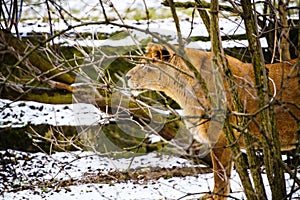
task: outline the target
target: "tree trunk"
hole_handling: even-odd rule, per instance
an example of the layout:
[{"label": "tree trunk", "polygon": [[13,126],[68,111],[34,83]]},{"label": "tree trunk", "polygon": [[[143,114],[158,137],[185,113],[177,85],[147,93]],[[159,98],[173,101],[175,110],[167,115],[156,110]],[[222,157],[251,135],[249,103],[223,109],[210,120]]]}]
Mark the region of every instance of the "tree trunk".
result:
[{"label": "tree trunk", "polygon": [[281,29],[280,40],[280,50],[279,48],[280,61],[287,61],[291,59],[289,47],[289,29],[288,24],[287,7],[288,3],[289,5],[289,0],[285,0],[287,1],[285,3],[284,0],[279,0],[278,4],[278,8],[281,25]]},{"label": "tree trunk", "polygon": [[[300,20],[298,20],[298,45],[297,43],[298,49],[297,47],[298,51],[298,53],[297,51],[299,60],[300,60]],[[298,19],[300,19],[300,12],[298,12]],[[300,7],[300,1],[298,1],[298,7]],[[298,65],[299,63],[300,61],[298,61]]]},{"label": "tree trunk", "polygon": [[14,101],[19,100],[34,101],[42,103],[55,104],[68,104],[72,103],[72,93],[69,91],[61,89],[53,88],[46,88],[30,86],[23,85],[17,84],[6,83],[0,82],[0,98],[13,100]]},{"label": "tree trunk", "polygon": [[201,9],[204,6],[202,1],[200,0],[195,0],[196,4],[197,2],[197,8],[199,5],[200,9],[197,9],[201,18],[202,18],[202,20],[207,30],[207,31],[209,34],[210,36],[210,20],[209,15],[208,15],[206,10]]},{"label": "tree trunk", "polygon": [[[262,130],[263,138],[261,141],[263,146],[264,158],[264,162],[269,182],[271,187],[272,195],[272,199],[286,199],[286,190],[284,176],[283,171],[280,166],[279,159],[281,159],[280,143],[279,140],[275,117],[272,106],[267,106],[269,107],[261,111],[259,115],[260,119],[260,125]],[[242,0],[241,2],[243,9],[243,18],[244,18],[247,35],[248,36],[249,48],[252,58],[252,62],[254,70],[255,78],[255,82],[259,99],[259,108],[262,108],[270,103],[268,81],[267,70],[266,70],[262,51],[258,35],[257,26],[250,0]]]},{"label": "tree trunk", "polygon": [[[225,127],[225,133],[227,140],[231,147],[234,158],[237,159],[235,163],[244,188],[245,195],[247,196],[247,199],[267,199],[263,184],[262,178],[260,174],[260,169],[256,166],[259,166],[258,162],[253,145],[253,140],[249,133],[247,129],[242,133],[244,136],[245,144],[247,147],[247,154],[251,172],[254,181],[255,189],[253,189],[249,175],[247,171],[248,167],[244,157],[240,156],[241,155],[240,148],[236,142],[235,136],[229,120],[226,120]],[[218,0],[213,0],[211,3],[211,35],[213,58],[213,65],[215,70],[222,68],[224,72],[219,72],[228,76],[225,78],[227,85],[230,89],[227,91],[231,91],[231,95],[233,102],[233,108],[239,112],[243,112],[244,110],[236,89],[235,90],[236,86],[226,58],[221,45],[221,38],[219,33],[218,14]],[[242,117],[238,117],[238,126],[243,128],[247,126],[247,122]]]}]

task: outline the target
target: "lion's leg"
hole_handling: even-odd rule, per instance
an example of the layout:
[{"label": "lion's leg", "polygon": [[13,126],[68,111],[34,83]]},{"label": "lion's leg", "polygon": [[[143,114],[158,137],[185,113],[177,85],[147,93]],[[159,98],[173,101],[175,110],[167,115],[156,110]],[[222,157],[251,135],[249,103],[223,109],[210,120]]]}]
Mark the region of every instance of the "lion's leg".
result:
[{"label": "lion's leg", "polygon": [[227,142],[223,142],[219,140],[217,144],[214,147],[211,152],[211,157],[213,165],[214,181],[214,185],[213,194],[211,195],[206,195],[205,194],[204,199],[226,199],[226,196],[229,194],[230,190],[230,177],[232,168],[231,151],[229,147],[225,148]]},{"label": "lion's leg", "polygon": [[214,188],[213,192],[222,195],[228,195],[230,191],[230,178],[232,167],[231,155],[231,151],[230,148],[224,148],[224,146],[222,147],[216,147],[212,150],[211,155],[212,160],[213,164],[214,182]]}]

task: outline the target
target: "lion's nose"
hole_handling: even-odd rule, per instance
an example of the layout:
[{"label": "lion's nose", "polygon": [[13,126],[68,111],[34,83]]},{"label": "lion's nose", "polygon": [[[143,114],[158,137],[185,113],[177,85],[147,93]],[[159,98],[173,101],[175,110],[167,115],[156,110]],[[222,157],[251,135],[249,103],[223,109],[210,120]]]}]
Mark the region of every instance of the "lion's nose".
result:
[{"label": "lion's nose", "polygon": [[132,76],[126,75],[125,78],[127,80],[129,80],[131,77]]}]

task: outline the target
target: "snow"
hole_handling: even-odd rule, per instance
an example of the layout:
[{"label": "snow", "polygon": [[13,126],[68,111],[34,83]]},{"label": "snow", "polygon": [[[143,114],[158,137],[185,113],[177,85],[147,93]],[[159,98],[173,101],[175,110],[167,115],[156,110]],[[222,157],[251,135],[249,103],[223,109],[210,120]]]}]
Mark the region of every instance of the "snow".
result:
[{"label": "snow", "polygon": [[[73,181],[95,176],[113,171],[139,170],[146,171],[153,167],[158,167],[161,169],[171,169],[183,167],[199,167],[199,165],[194,165],[191,161],[171,155],[156,153],[150,153],[142,155],[131,155],[134,157],[121,158],[117,158],[113,156],[102,155],[92,152],[84,152],[80,151],[72,152],[57,152],[50,155],[42,153],[30,153],[8,150],[10,157],[5,151],[0,151],[1,158],[7,162],[0,168],[0,174],[7,179],[0,179],[0,189],[3,193],[0,199],[10,200],[11,199],[28,199],[33,200],[46,199],[50,200],[61,199],[122,199],[176,199],[180,198],[185,199],[193,199],[198,198],[201,194],[212,191],[213,185],[213,173],[201,174],[196,174],[192,176],[176,177],[154,179],[122,182],[117,180],[110,183],[105,182],[76,184],[77,183],[65,186],[58,184],[61,182],[71,180]],[[234,169],[231,178],[231,191],[230,196],[239,199],[245,199],[240,179]],[[286,173],[286,180],[288,193],[292,186],[293,180]],[[266,186],[269,199],[271,199],[271,193],[267,183],[266,174],[262,174]],[[39,184],[50,182],[57,187],[38,186]],[[300,198],[300,190],[293,194],[294,199]],[[23,189],[27,186],[31,186],[31,189]],[[8,160],[13,160],[12,164]]]},{"label": "snow", "polygon": [[[118,26],[104,24],[102,10],[99,1],[91,0],[83,0],[77,1],[73,0],[71,1],[61,1],[60,5],[75,17],[82,20],[80,23],[71,19],[65,20],[60,20],[59,16],[53,16],[52,27],[53,31],[60,31],[64,30],[70,26],[80,25],[82,23],[94,22],[90,25],[80,26],[72,29],[65,34],[55,38],[54,42],[58,44],[69,46],[75,46],[100,47],[104,45],[117,46],[131,46],[137,43],[131,39],[133,38],[138,41],[151,36],[145,33],[139,33],[135,30],[130,30],[133,37],[129,37],[118,39],[114,36],[105,40],[97,40],[97,33],[102,33],[108,35],[122,31],[129,31]],[[145,14],[144,0],[129,0],[125,1],[115,0],[109,1],[104,1],[106,13],[111,20],[118,24],[123,25],[123,24],[152,32],[157,33],[167,38],[168,42],[172,44],[177,44],[177,32],[173,18],[150,20],[136,20],[130,15],[139,15],[139,11]],[[24,20],[20,23],[18,28],[22,38],[33,33],[45,33],[50,34],[50,28],[49,23],[45,23],[45,18],[48,18],[48,14],[43,6],[35,5],[34,1],[29,4],[25,4],[23,18],[29,20]],[[179,9],[178,14],[180,19],[180,26],[183,37],[188,41],[190,37],[199,36],[203,36],[208,37],[208,33],[200,17],[196,15],[192,22],[191,16],[186,15],[183,11]],[[228,16],[220,19],[220,32],[222,36],[237,34],[245,34],[245,29],[243,21],[240,16]],[[159,1],[155,0],[145,1],[148,9],[152,9],[156,12],[170,13],[169,9],[162,6]],[[223,48],[243,47],[247,47],[249,43],[245,40],[231,40],[227,41],[223,40]],[[206,50],[210,50],[211,46],[210,42],[203,42],[199,41],[189,43],[187,47]],[[91,33],[93,38],[83,38],[75,39],[71,37],[79,33]],[[261,38],[262,47],[267,47],[266,39]],[[118,13],[108,5],[111,3],[113,4]],[[119,21],[118,12],[125,19]],[[98,21],[100,24],[93,24]],[[31,20],[31,18],[37,19],[39,20]]]},{"label": "snow", "polygon": [[[110,38],[102,40],[98,40],[96,37],[97,33],[109,34],[124,31],[126,29],[116,26],[102,24],[96,25],[90,25],[80,26],[70,30],[66,35],[63,35],[54,39],[55,43],[67,46],[95,47],[99,47],[107,45],[113,47],[128,46],[132,46],[146,38],[150,38],[153,37],[149,34],[144,33],[137,30],[130,30],[129,32],[132,36],[128,36],[124,38],[118,38],[118,34],[116,34]],[[149,25],[146,20],[135,21],[137,20],[124,20],[124,23],[129,26],[148,31],[152,33],[156,33],[164,37],[172,44],[177,44],[177,34],[173,19],[164,19],[162,20],[151,21]],[[201,36],[209,37],[204,25],[201,20],[192,23],[187,20],[181,20],[180,23],[182,35],[188,41],[190,37]],[[240,17],[220,18],[221,30],[221,35],[223,36],[235,34],[245,34],[245,29]],[[18,31],[22,33],[21,37],[24,37],[33,32],[50,33],[49,25],[41,21],[29,22],[26,21],[21,24]],[[224,48],[243,47],[248,47],[248,40],[225,40],[222,42]],[[197,41],[195,42],[188,42],[187,47],[206,50],[210,50],[211,46],[211,42]],[[94,34],[93,38],[85,38],[75,39],[71,35],[76,33],[89,33]],[[62,22],[57,22],[53,24],[54,31],[61,31],[67,28],[67,25]],[[267,42],[265,38],[260,38],[262,48],[263,47],[267,47]],[[78,25],[78,22],[70,22],[71,25]],[[123,24],[119,21],[116,21],[117,24]]]},{"label": "snow", "polygon": [[64,104],[57,104],[59,105],[41,103],[30,101],[18,101],[14,102],[10,100],[4,99],[0,99],[0,128],[9,127],[22,127],[28,124],[34,125],[45,124],[57,126],[77,126],[88,125],[88,126],[107,123],[111,117],[109,115],[101,111],[93,105],[84,103]]},{"label": "snow", "polygon": [[[120,158],[118,159],[104,156],[100,156],[92,152],[59,152],[55,153],[50,156],[42,153],[28,153],[9,150],[10,153],[18,155],[17,163],[13,166],[20,182],[14,185],[20,184],[24,186],[28,184],[34,185],[43,182],[69,180],[79,180],[86,174],[108,173],[110,171],[124,171],[129,169],[138,170],[148,170],[149,167],[156,167],[168,169],[172,169],[176,167],[198,166],[193,164],[188,160],[168,155],[153,153],[142,155],[137,155],[132,162],[132,158]],[[23,190],[15,192],[10,192],[9,182],[16,181],[12,175],[6,182],[0,181],[0,190],[4,190],[3,199],[29,199],[33,200],[42,199],[79,199],[83,197],[87,199],[178,199],[190,193],[196,193],[196,195],[191,195],[184,199],[196,198],[202,193],[211,191],[213,184],[212,173],[205,174],[183,177],[161,178],[157,180],[140,180],[136,182],[129,181],[125,182],[117,182],[112,184],[102,183],[92,183],[68,186],[68,188],[61,187],[57,192],[52,188],[40,188],[36,186],[31,189]],[[242,198],[244,193],[240,193],[241,189],[236,181],[233,182],[235,197]],[[9,173],[0,168],[0,173],[6,173],[6,177],[10,177]],[[4,155],[3,150],[0,154]],[[27,157],[23,161],[23,157]]]},{"label": "snow", "polygon": [[[177,37],[176,28],[172,19],[163,19],[165,20],[153,21],[147,25],[147,21],[123,20],[126,25],[134,27],[154,33],[157,33],[163,36],[167,36],[172,44],[177,44]],[[71,46],[91,46],[98,47],[103,45],[118,46],[131,46],[137,44],[129,37],[118,39],[116,35],[112,37],[105,40],[98,40],[95,38],[79,39],[75,40],[71,37],[63,36],[55,38],[53,42]],[[75,28],[68,32],[70,36],[74,33],[92,33],[96,35],[96,33],[102,33],[109,34],[124,30],[126,29],[115,26],[102,24],[97,25],[81,26]],[[191,25],[191,22],[186,20],[181,20],[180,23],[183,37],[186,38],[197,36],[204,36],[208,37],[208,34],[202,21],[196,22]],[[231,17],[226,19],[220,19],[220,24],[225,23],[222,27],[221,35],[241,34],[245,34],[245,29],[242,24],[235,22],[242,20],[238,17]],[[47,24],[40,21],[32,22],[25,22],[19,27],[19,32],[21,32],[23,37],[33,32],[49,33],[50,29]],[[223,46],[226,47],[246,47],[248,44],[246,40],[239,40],[237,41],[231,40],[229,41],[224,41]],[[131,33],[136,40],[140,41],[150,36],[150,34],[142,33],[136,30],[131,31]],[[195,47],[196,43],[198,49],[210,49],[210,42],[194,42],[194,45],[188,47]],[[58,22],[53,25],[54,31],[62,31],[68,27],[62,22]],[[262,46],[266,47],[266,40],[262,39]],[[71,25],[78,25],[78,22],[72,22]],[[117,20],[116,23],[121,24]],[[193,26],[192,31],[191,30],[191,26]]]},{"label": "snow", "polygon": [[[20,199],[22,198],[35,200],[44,199],[52,200],[61,199],[74,200],[83,198],[87,200],[94,199],[100,199],[98,200],[107,199],[117,199],[121,200],[140,199],[145,199],[149,200],[153,199],[177,199],[184,196],[186,194],[183,190],[194,192],[196,191],[198,185],[194,183],[199,182],[190,178],[183,179],[179,179],[182,184],[178,185],[176,183],[178,178],[174,178],[165,183],[164,179],[159,180],[155,183],[150,183],[138,185],[130,182],[124,183],[115,184],[113,187],[108,184],[86,184],[79,186],[69,186],[70,192],[65,191],[57,193],[40,195],[41,194],[31,194],[27,191],[23,192],[11,193],[7,195],[4,195],[5,199],[13,199],[17,198]],[[188,199],[196,198],[200,195],[191,195]]]},{"label": "snow", "polygon": [[[90,18],[91,19],[102,19],[104,18],[100,4],[98,0],[70,0],[66,1],[59,1],[57,6],[61,6],[64,9],[69,13],[77,18],[82,19]],[[135,12],[144,12],[145,16],[144,1],[142,0],[110,0],[108,1],[103,1],[107,16],[110,18],[115,18],[118,14],[114,11],[117,10],[119,14],[123,17],[127,17],[127,18],[135,16]],[[48,13],[46,9],[37,2],[41,2],[37,0],[34,0],[24,3],[23,14],[23,18],[39,18],[43,19],[48,17]],[[146,3],[148,9],[153,9],[158,10],[162,9],[161,1],[155,0],[147,0]],[[52,18],[60,18],[57,16],[52,13]],[[114,6],[115,10],[110,6],[110,2]],[[171,12],[166,8],[162,10],[164,11]],[[66,18],[69,18],[67,14],[63,12]]]}]

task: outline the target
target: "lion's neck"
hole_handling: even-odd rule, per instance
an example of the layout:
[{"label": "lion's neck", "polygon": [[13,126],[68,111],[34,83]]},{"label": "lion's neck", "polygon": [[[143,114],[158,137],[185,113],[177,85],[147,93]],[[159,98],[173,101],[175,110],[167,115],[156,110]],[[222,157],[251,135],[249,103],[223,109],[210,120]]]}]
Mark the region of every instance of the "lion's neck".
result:
[{"label": "lion's neck", "polygon": [[202,91],[200,87],[200,84],[198,84],[194,82],[188,82],[186,79],[180,80],[178,75],[177,79],[173,79],[165,82],[167,82],[167,83],[164,88],[164,90],[165,94],[177,102],[182,109],[183,109],[185,113],[190,114],[202,114],[207,110],[208,106],[205,102],[206,102],[204,94],[200,93]]},{"label": "lion's neck", "polygon": [[199,113],[203,113],[205,109],[201,102],[200,101],[197,97],[196,93],[194,92],[192,88],[181,86],[183,87],[170,88],[169,87],[167,91],[165,91],[166,95],[170,97],[178,103],[180,107],[184,110],[184,112],[188,114],[189,113],[193,112],[193,114]]},{"label": "lion's neck", "polygon": [[206,134],[207,130],[207,120],[204,116],[207,110],[208,106],[204,98],[201,98],[203,94],[198,94],[194,91],[202,91],[198,89],[191,87],[188,85],[185,86],[173,84],[168,86],[166,90],[164,90],[165,94],[171,98],[176,101],[183,110],[183,118],[187,127],[196,140],[203,143],[207,143],[208,139]]}]

